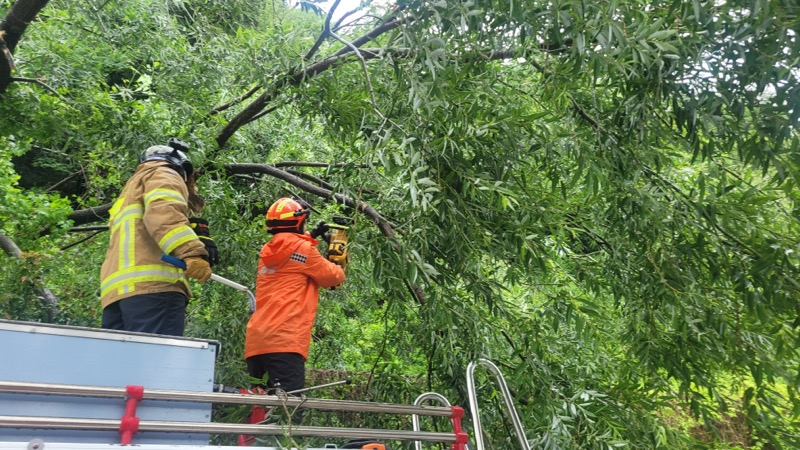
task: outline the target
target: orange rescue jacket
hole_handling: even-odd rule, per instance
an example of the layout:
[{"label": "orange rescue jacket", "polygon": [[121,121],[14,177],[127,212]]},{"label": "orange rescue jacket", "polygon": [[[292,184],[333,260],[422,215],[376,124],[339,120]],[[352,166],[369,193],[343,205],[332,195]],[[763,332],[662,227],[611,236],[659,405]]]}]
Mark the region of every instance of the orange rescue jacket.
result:
[{"label": "orange rescue jacket", "polygon": [[299,353],[307,360],[311,339],[311,333],[316,314],[320,287],[333,287],[342,283],[346,277],[342,268],[324,258],[316,248],[317,241],[306,235],[291,233],[278,233],[261,249],[257,272],[256,293],[257,311],[251,316],[246,329],[245,354],[246,358],[261,354],[285,352]]}]

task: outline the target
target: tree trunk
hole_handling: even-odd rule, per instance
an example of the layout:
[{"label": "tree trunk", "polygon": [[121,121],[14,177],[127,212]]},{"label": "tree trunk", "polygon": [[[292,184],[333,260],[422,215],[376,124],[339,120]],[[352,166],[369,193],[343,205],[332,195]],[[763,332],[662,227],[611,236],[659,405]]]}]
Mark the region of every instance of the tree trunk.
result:
[{"label": "tree trunk", "polygon": [[34,20],[41,9],[48,4],[49,0],[19,0],[13,4],[3,20],[0,24],[0,93],[4,92],[12,80],[11,73],[14,68],[13,55],[16,46],[29,23]]}]

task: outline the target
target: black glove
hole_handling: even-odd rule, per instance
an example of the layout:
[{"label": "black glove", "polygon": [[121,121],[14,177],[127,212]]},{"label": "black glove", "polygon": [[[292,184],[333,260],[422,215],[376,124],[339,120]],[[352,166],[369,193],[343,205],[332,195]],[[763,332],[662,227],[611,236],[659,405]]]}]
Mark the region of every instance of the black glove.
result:
[{"label": "black glove", "polygon": [[189,219],[190,225],[198,237],[204,244],[209,257],[208,258],[209,265],[212,267],[220,262],[219,253],[216,244],[210,235],[208,220],[193,217]]},{"label": "black glove", "polygon": [[323,221],[324,222],[319,222],[314,229],[312,229],[309,233],[311,237],[315,239],[318,237],[323,236],[324,239],[324,235],[329,229],[329,225]]}]

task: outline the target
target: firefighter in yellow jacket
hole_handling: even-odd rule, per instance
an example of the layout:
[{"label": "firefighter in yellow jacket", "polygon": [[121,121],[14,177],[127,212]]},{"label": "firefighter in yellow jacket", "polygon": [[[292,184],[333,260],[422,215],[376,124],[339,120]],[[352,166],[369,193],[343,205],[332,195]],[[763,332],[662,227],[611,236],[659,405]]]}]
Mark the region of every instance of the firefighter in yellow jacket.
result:
[{"label": "firefighter in yellow jacket", "polygon": [[[210,277],[211,271],[205,246],[190,226],[189,215],[190,186],[194,189],[192,165],[184,152],[188,148],[181,141],[170,140],[170,146],[156,145],[144,150],[135,173],[127,182],[118,199],[110,210],[110,243],[101,271],[102,328],[180,336],[184,333],[186,305],[191,294],[187,277],[203,283]],[[183,261],[186,270],[161,260],[165,254]]]}]

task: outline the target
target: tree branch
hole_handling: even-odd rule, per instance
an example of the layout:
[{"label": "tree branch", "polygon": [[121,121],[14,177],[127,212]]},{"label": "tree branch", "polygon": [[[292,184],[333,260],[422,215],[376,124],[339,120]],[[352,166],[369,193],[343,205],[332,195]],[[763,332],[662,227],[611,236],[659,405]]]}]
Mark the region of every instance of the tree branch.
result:
[{"label": "tree branch", "polygon": [[99,225],[95,226],[75,227],[70,228],[68,231],[71,232],[83,232],[102,231],[106,231],[110,228],[109,227],[108,225]]},{"label": "tree branch", "polygon": [[[228,123],[215,139],[221,149],[237,130],[251,121],[273,100],[277,97],[280,91],[287,86],[296,86],[306,79],[343,64],[347,61],[344,57],[353,50],[349,47],[345,47],[333,56],[303,69],[302,65],[298,66],[283,76],[278,78],[272,87],[247,106]],[[352,47],[358,47],[380,35],[397,27],[404,22],[400,19],[394,19],[377,27],[351,43]]]},{"label": "tree branch", "polygon": [[250,97],[262,87],[260,84],[256,84],[244,94],[234,99],[227,103],[222,104],[215,107],[210,111],[209,110],[208,116],[212,116],[226,110],[235,105],[245,100]]},{"label": "tree branch", "polygon": [[679,196],[684,204],[691,209],[699,213],[698,215],[708,223],[713,229],[717,230],[717,234],[725,238],[734,243],[749,256],[759,259],[760,255],[755,250],[722,227],[715,218],[711,216],[701,202],[696,202],[677,185],[644,163],[634,158],[639,165],[644,169],[644,172],[649,178],[658,180]]},{"label": "tree branch", "polygon": [[[567,93],[567,96],[575,111],[581,118],[588,122],[591,127],[597,131],[600,131],[610,138],[616,143],[617,139],[603,128],[599,121],[587,113],[586,111],[571,94]],[[546,77],[548,76],[548,72],[541,64],[530,58],[528,58],[530,64]],[[539,50],[546,51],[554,51],[552,50],[548,50],[548,47],[541,45]]]},{"label": "tree branch", "polygon": [[373,207],[363,202],[342,194],[334,193],[330,190],[319,186],[316,186],[300,178],[285,171],[268,164],[251,164],[243,163],[241,164],[227,164],[223,167],[229,175],[248,174],[253,174],[257,173],[266,174],[284,181],[307,192],[326,199],[331,199],[338,203],[352,208],[363,213],[372,220],[384,236],[390,238],[394,238],[395,234],[389,222],[382,217]]},{"label": "tree branch", "polygon": [[[58,300],[39,278],[35,281],[31,279],[30,283],[43,305],[47,308],[48,314],[48,319],[51,323],[53,321],[57,312]],[[22,257],[23,253],[19,247],[8,237],[0,232],[0,246],[8,255],[18,259]]]},{"label": "tree branch", "polygon": [[[352,45],[356,47],[360,47],[366,43],[376,38],[381,35],[398,27],[404,23],[405,19],[394,17],[390,17],[388,21],[380,25],[364,35],[352,41]],[[340,56],[348,53],[351,51],[348,47],[344,47],[337,52],[332,56]]]},{"label": "tree branch", "polygon": [[[361,9],[362,8],[358,7],[356,8],[351,10],[342,15],[336,23],[332,28],[334,30],[338,30],[341,26],[344,20]],[[382,18],[367,14],[363,16],[368,16],[382,20]]]},{"label": "tree branch", "polygon": [[325,19],[322,32],[315,42],[312,47],[307,53],[304,57],[304,60],[308,60],[317,52],[321,45],[327,37],[331,35],[331,28],[330,24],[332,16],[339,4],[341,0],[335,0],[328,12]]},{"label": "tree branch", "polygon": [[248,124],[272,112],[282,106],[289,102],[284,102],[271,106],[271,107],[264,110],[255,115],[246,122],[244,124]]},{"label": "tree branch", "polygon": [[[349,57],[354,50],[348,46],[338,52],[333,56],[306,67],[302,71],[298,68],[278,78],[274,85],[247,106],[234,117],[215,138],[219,147],[222,148],[236,131],[245,125],[275,109],[275,106],[265,112],[261,111],[277,97],[282,89],[288,86],[296,86],[306,80],[326,71],[333,69],[350,62]],[[387,55],[399,58],[406,58],[414,53],[409,49],[401,48],[390,49],[374,48],[357,50],[360,45],[367,41],[363,37],[350,43],[356,52],[361,63]],[[519,56],[516,50],[495,50],[491,51],[476,52],[470,57],[483,60],[498,60],[507,59]],[[387,31],[400,25],[400,19],[384,24],[392,27],[377,27]],[[371,93],[373,101],[375,95]]]},{"label": "tree branch", "polygon": [[53,191],[57,189],[63,185],[64,184],[74,179],[83,173],[83,170],[78,170],[70,175],[51,186],[46,189],[45,192],[48,193]]},{"label": "tree branch", "polygon": [[381,118],[385,120],[385,118],[378,107],[370,77],[365,58],[359,49],[351,43],[342,38],[337,34],[329,30],[330,35],[349,48],[354,53],[358,56],[364,75],[374,112]]},{"label": "tree branch", "polygon": [[359,164],[355,165],[347,163],[331,163],[315,162],[293,161],[284,161],[273,164],[273,167],[279,168],[284,167],[321,167],[325,168],[336,167],[349,167],[351,166],[355,168],[369,168],[370,166],[366,164]]},{"label": "tree branch", "polygon": [[[109,216],[109,211],[114,202],[95,207],[73,211],[67,218],[72,221],[74,225],[82,225],[100,221],[108,220]],[[287,175],[285,171],[276,168],[278,167],[302,166],[315,167],[334,167],[349,166],[347,163],[332,164],[316,162],[286,161],[271,166],[274,170],[282,174]],[[230,172],[236,176],[247,174],[264,174],[273,175],[269,172],[255,170],[243,171],[239,171],[234,168],[239,164],[231,164],[234,169]],[[357,165],[353,167],[364,168],[370,167],[367,165]]]},{"label": "tree branch", "polygon": [[27,27],[36,17],[39,11],[47,5],[50,0],[16,0],[11,6],[2,22],[0,24],[0,30],[4,33],[2,37],[9,51],[13,54],[16,47]]},{"label": "tree branch", "polygon": [[0,247],[9,255],[17,258],[21,255],[22,251],[11,239],[4,235],[5,234],[0,233]]},{"label": "tree branch", "polygon": [[0,93],[4,92],[7,87],[11,82],[11,74],[15,67],[13,56],[3,40],[4,32],[0,29]]},{"label": "tree branch", "polygon": [[81,225],[109,219],[109,211],[113,205],[113,203],[108,203],[101,206],[78,210],[73,211],[67,218],[72,221],[74,225]]},{"label": "tree branch", "polygon": [[[296,86],[306,80],[326,71],[336,68],[349,62],[348,58],[351,53],[355,53],[365,71],[373,105],[375,106],[374,94],[369,76],[365,65],[366,61],[378,58],[388,54],[397,58],[406,58],[413,54],[412,50],[403,48],[395,49],[372,48],[359,50],[360,46],[378,36],[399,26],[403,23],[403,19],[395,19],[381,25],[365,35],[352,42],[348,42],[331,33],[335,37],[344,43],[345,47],[330,57],[304,68],[296,67],[290,72],[279,77],[271,89],[263,93],[235,116],[215,138],[219,147],[223,147],[234,133],[240,128],[275,110],[278,106],[274,106],[264,110],[268,104],[278,97],[281,90],[288,86]],[[519,56],[517,50],[494,50],[486,52],[476,52],[473,58],[487,60],[495,60],[508,59]],[[376,112],[380,114],[376,107]]]},{"label": "tree branch", "polygon": [[320,186],[333,191],[334,186],[318,177],[298,171],[290,169],[287,169],[286,172],[317,184]]},{"label": "tree branch", "polygon": [[378,21],[382,21],[385,19],[382,17],[370,14],[365,14],[345,24],[342,23],[346,17],[358,11],[358,9],[349,12],[342,17],[340,19],[337,24],[333,26],[333,30],[338,31],[342,29],[356,26],[364,19],[374,19]]},{"label": "tree branch", "polygon": [[93,238],[99,234],[107,230],[108,228],[107,226],[105,230],[99,230],[94,232],[88,236],[66,245],[62,247],[61,248],[62,251],[78,245]]},{"label": "tree branch", "polygon": [[41,9],[46,6],[49,0],[16,0],[11,6],[2,22],[0,22],[0,52],[3,56],[0,60],[0,93],[5,92],[12,79],[10,74],[14,68],[12,55],[22,35],[25,31],[29,23],[33,21]]},{"label": "tree branch", "polygon": [[63,97],[53,88],[47,84],[43,82],[41,78],[14,77],[10,77],[10,82],[24,82],[37,84],[43,87],[48,90],[56,96],[63,100]]}]

